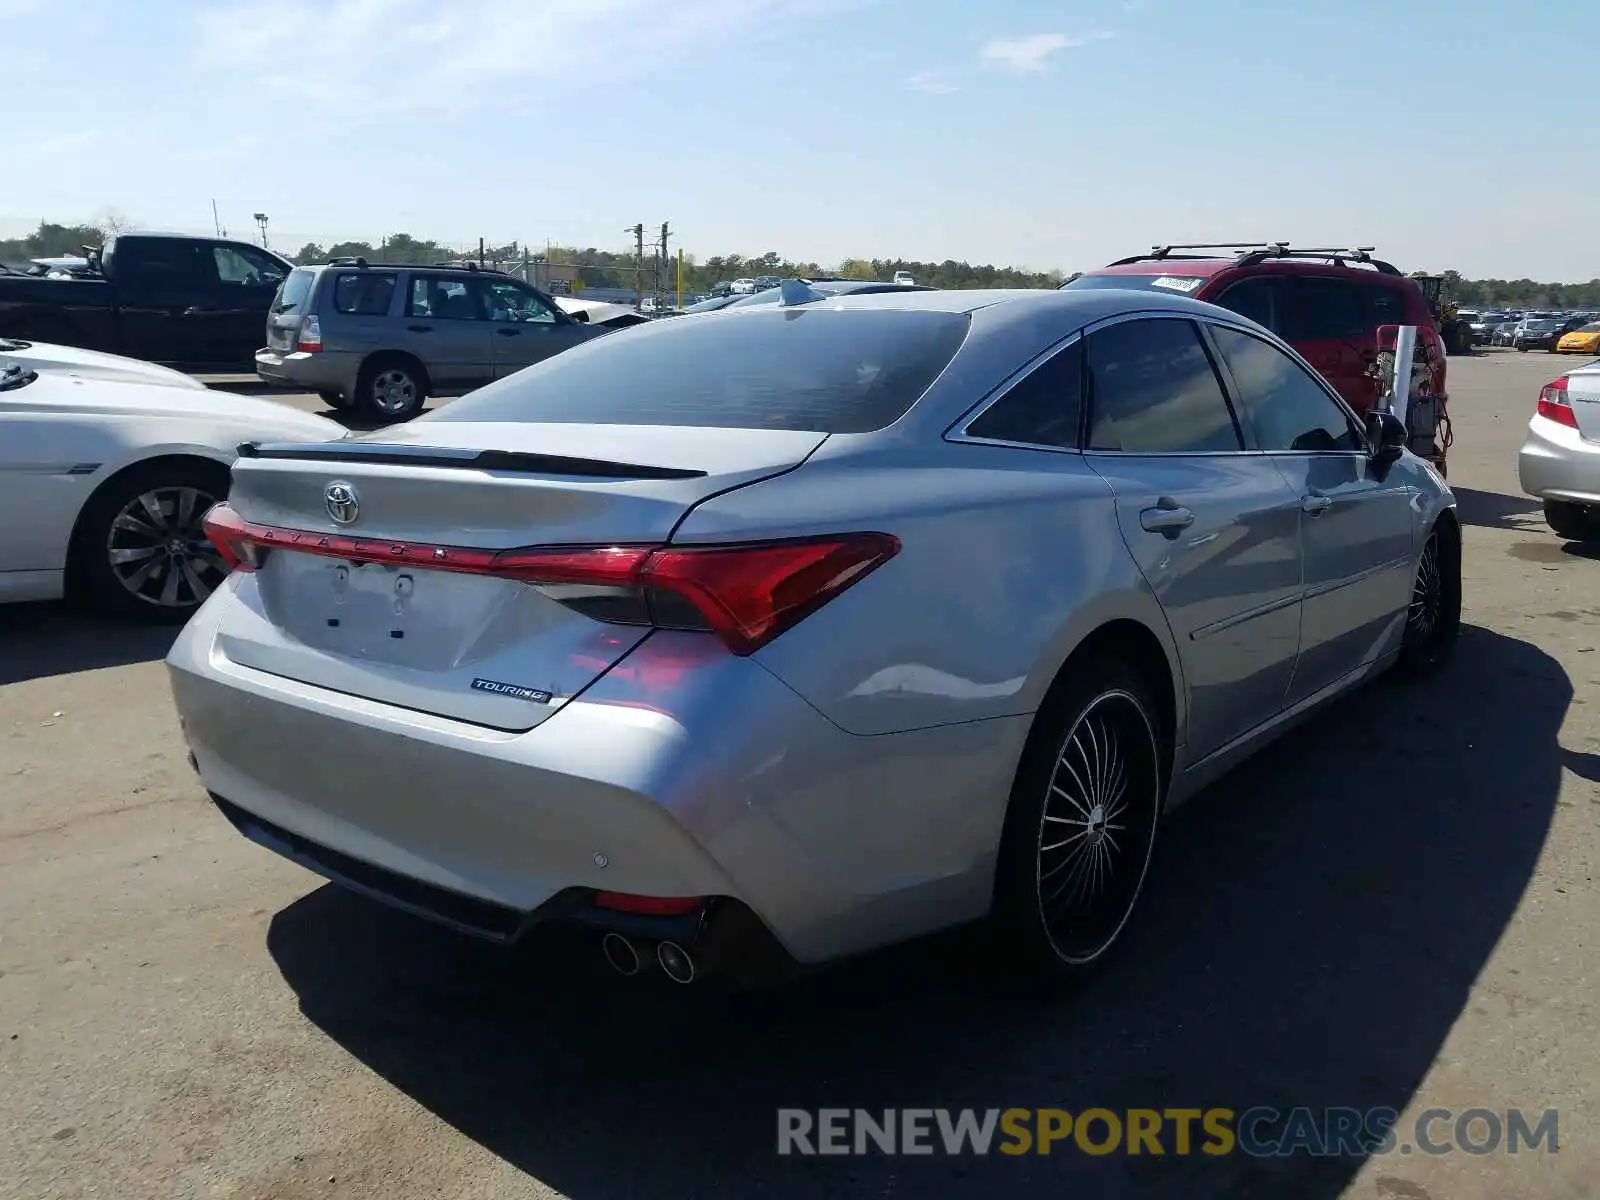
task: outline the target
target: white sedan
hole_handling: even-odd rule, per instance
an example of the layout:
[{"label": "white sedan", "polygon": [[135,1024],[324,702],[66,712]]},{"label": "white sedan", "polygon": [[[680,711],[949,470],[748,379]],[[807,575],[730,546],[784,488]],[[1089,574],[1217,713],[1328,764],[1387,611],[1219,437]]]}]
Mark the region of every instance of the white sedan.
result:
[{"label": "white sedan", "polygon": [[112,379],[135,383],[144,383],[204,390],[206,386],[193,377],[175,369],[131,358],[74,347],[6,338],[0,338],[0,358],[40,371],[61,372],[83,378]]},{"label": "white sedan", "polygon": [[237,446],[244,441],[331,441],[346,435],[334,422],[269,401],[190,386],[166,386],[33,366],[0,349],[0,547],[0,603],[74,597],[105,614],[159,621],[183,621],[227,574],[200,524],[207,509],[226,495]]}]

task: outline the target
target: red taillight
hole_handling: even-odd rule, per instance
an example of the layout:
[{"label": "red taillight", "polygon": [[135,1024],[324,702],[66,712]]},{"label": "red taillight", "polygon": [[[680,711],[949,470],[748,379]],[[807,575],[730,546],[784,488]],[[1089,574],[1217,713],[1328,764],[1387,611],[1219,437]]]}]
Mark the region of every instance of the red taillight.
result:
[{"label": "red taillight", "polygon": [[1568,385],[1567,377],[1563,376],[1544,386],[1539,395],[1537,405],[1537,414],[1541,417],[1574,429],[1578,429],[1578,422],[1567,395]]},{"label": "red taillight", "polygon": [[260,528],[244,521],[227,503],[217,503],[203,517],[203,528],[207,537],[231,570],[255,571],[259,564],[256,548],[256,534]]},{"label": "red taillight", "polygon": [[605,891],[596,893],[594,903],[598,907],[614,911],[644,915],[669,916],[681,915],[692,911],[703,903],[703,897],[652,897]]},{"label": "red taillight", "polygon": [[296,347],[296,352],[320,352],[323,346],[319,317],[313,315],[304,318],[297,340]]},{"label": "red taillight", "polygon": [[459,573],[489,575],[555,589],[565,585],[619,589],[644,597],[641,606],[608,610],[593,603],[593,597],[575,597],[574,604],[595,618],[629,624],[650,623],[682,628],[687,622],[670,619],[650,596],[659,592],[688,602],[697,627],[712,629],[735,654],[749,655],[894,556],[901,546],[893,535],[865,532],[749,544],[688,546],[533,547],[498,551],[322,534],[247,523],[226,503],[217,505],[205,518],[205,530],[220,553],[236,570],[256,570],[262,551],[280,548],[356,562],[408,566]]}]

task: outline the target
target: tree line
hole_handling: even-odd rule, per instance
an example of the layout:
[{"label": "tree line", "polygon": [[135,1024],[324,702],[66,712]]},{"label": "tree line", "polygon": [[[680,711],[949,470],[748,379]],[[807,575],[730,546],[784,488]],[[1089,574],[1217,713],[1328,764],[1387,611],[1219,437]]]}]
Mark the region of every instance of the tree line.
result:
[{"label": "tree line", "polygon": [[[691,294],[709,291],[714,284],[742,277],[835,275],[855,279],[889,280],[899,271],[907,271],[918,284],[947,289],[1054,287],[1072,277],[1059,271],[1041,272],[948,259],[938,263],[903,259],[849,258],[831,268],[810,260],[792,260],[771,249],[760,255],[722,254],[702,259],[684,256],[683,289]],[[559,277],[575,272],[579,286],[632,289],[637,285],[646,293],[675,291],[678,283],[676,257],[663,261],[647,248],[641,265],[632,250],[606,250],[594,247],[530,247],[514,242],[483,246],[483,260],[503,267],[548,263]],[[1445,273],[1445,294],[1459,305],[1600,309],[1600,278],[1577,284],[1543,283],[1532,280],[1470,280],[1453,271]],[[301,246],[291,257],[299,264],[311,264],[349,256],[414,266],[478,258],[478,248],[464,249],[401,233],[373,242],[357,240]],[[77,254],[84,245],[100,246],[108,230],[95,225],[43,223],[32,234],[0,242],[0,263],[25,264],[29,259]]]}]

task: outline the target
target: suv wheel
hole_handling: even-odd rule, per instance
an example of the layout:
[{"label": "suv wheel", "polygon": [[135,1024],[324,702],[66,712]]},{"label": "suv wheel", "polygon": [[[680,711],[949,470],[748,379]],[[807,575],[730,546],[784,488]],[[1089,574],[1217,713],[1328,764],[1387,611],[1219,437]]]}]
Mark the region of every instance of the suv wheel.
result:
[{"label": "suv wheel", "polygon": [[357,405],[371,416],[389,423],[409,420],[422,410],[427,397],[427,389],[423,372],[415,361],[403,356],[375,356],[363,366],[356,390]]}]

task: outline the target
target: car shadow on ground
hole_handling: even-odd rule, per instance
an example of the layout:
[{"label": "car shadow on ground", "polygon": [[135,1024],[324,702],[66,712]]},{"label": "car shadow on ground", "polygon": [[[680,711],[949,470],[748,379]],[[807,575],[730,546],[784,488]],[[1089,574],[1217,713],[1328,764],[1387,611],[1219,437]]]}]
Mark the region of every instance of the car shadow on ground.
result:
[{"label": "car shadow on ground", "polygon": [[[328,885],[275,915],[268,946],[308,1019],[385,1080],[497,1155],[569,1196],[828,1197],[845,1195],[988,1196],[1045,1195],[1334,1198],[1352,1181],[1358,1158],[1191,1156],[1088,1156],[1063,1143],[1051,1156],[778,1158],[778,1107],[1110,1108],[1404,1106],[1431,1065],[1535,868],[1557,798],[1562,759],[1556,736],[1573,693],[1561,665],[1532,645],[1470,627],[1445,673],[1426,684],[1379,683],[1343,701],[1174,814],[1165,828],[1143,907],[1114,960],[1086,986],[1048,998],[1007,986],[976,929],[891,950],[777,991],[739,996],[608,974],[592,941],[551,933],[510,952],[461,938]],[[1394,1159],[1392,1195],[1413,1195]]]},{"label": "car shadow on ground", "polygon": [[1463,523],[1476,526],[1524,531],[1544,527],[1543,515],[1541,502],[1531,497],[1506,494],[1453,486],[1452,491],[1456,499],[1458,515]]},{"label": "car shadow on ground", "polygon": [[0,606],[0,685],[28,680],[160,659],[164,657],[176,636],[177,628],[134,624],[94,618],[60,603],[35,603]]}]

